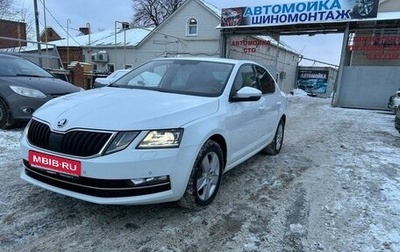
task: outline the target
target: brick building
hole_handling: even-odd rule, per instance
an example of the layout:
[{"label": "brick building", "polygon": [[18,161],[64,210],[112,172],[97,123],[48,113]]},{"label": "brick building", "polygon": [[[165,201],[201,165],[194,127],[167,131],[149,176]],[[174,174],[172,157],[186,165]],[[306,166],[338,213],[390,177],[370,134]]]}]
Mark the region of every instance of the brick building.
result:
[{"label": "brick building", "polygon": [[0,37],[10,38],[8,39],[0,39],[0,48],[20,47],[28,45],[25,43],[27,42],[17,40],[26,40],[27,36],[26,35],[26,23],[7,20],[0,19]]}]

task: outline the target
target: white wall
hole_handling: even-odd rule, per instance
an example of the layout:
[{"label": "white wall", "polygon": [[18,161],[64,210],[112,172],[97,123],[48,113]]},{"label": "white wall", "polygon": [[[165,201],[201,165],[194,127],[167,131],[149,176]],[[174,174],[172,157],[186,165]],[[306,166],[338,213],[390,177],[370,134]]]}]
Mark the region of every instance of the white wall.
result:
[{"label": "white wall", "polygon": [[[151,35],[146,38],[141,44],[136,47],[127,47],[125,50],[119,46],[115,51],[115,47],[101,48],[96,48],[95,51],[104,50],[108,51],[109,60],[109,64],[115,64],[115,54],[117,54],[117,62],[114,69],[119,69],[124,68],[124,62],[134,67],[154,58],[164,57],[187,56],[197,56],[220,57],[220,32],[216,28],[220,22],[219,18],[208,11],[196,1],[187,1],[184,6],[177,11],[165,22],[154,30]],[[187,36],[187,23],[190,18],[195,18],[198,23],[198,31],[197,36]],[[98,70],[102,71],[106,69],[106,64],[98,63]],[[89,62],[90,56],[86,54],[86,61]]]},{"label": "white wall", "polygon": [[[156,29],[152,36],[146,40],[145,44],[141,46],[140,50],[144,52],[148,52],[150,56],[154,57],[175,56],[204,56],[219,57],[219,30],[215,29],[215,28],[220,22],[217,17],[206,10],[196,1],[188,1],[184,8],[181,8],[162,25]],[[198,23],[198,31],[197,36],[187,36],[187,23],[190,18],[195,18]]]},{"label": "white wall", "polygon": [[[275,78],[280,88],[286,93],[288,93],[293,90],[296,78],[296,71],[299,58],[298,55],[286,50],[280,49],[277,55],[277,46],[272,44],[268,45],[236,45],[235,41],[257,41],[256,37],[244,35],[238,35],[236,36],[230,36],[227,40],[227,57],[230,58],[237,59],[252,60],[266,67]],[[284,77],[280,74],[285,72]]]}]

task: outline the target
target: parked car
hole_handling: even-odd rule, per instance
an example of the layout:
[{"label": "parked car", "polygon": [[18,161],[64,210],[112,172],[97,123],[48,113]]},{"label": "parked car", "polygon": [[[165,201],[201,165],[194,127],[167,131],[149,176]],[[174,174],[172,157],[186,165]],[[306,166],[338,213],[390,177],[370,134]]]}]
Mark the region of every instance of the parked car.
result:
[{"label": "parked car", "polygon": [[125,74],[131,70],[132,69],[120,69],[115,71],[106,77],[97,77],[95,80],[94,84],[94,88],[98,88],[103,87],[111,83],[121,77]]},{"label": "parked car", "polygon": [[400,105],[399,105],[396,113],[395,122],[395,127],[399,132],[400,134]]},{"label": "parked car", "polygon": [[392,110],[395,114],[397,110],[399,105],[400,105],[400,90],[397,90],[395,94],[390,96],[388,103],[388,108]]},{"label": "parked car", "polygon": [[56,97],[80,91],[81,89],[69,83],[55,77],[48,72],[32,62],[17,56],[0,53],[0,127],[1,129],[13,126],[17,121],[29,121],[33,112],[49,100]]},{"label": "parked car", "polygon": [[[223,174],[259,152],[275,155],[279,153],[283,142],[286,117],[287,99],[266,69],[255,62],[213,58],[167,58],[153,60],[135,69],[108,86],[52,100],[35,112],[21,137],[21,151],[23,162],[22,179],[43,188],[78,199],[100,204],[147,204],[176,201],[182,206],[194,209],[210,204],[216,196]],[[151,83],[144,82],[151,76]]]}]

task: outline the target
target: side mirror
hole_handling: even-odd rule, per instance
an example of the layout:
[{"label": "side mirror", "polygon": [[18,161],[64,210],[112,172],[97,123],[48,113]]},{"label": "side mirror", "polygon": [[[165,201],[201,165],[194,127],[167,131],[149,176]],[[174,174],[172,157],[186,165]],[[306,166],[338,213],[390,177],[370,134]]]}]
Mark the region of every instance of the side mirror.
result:
[{"label": "side mirror", "polygon": [[262,95],[262,92],[259,90],[255,88],[246,86],[237,91],[235,95],[232,96],[231,101],[235,102],[242,101],[256,101],[260,99]]}]

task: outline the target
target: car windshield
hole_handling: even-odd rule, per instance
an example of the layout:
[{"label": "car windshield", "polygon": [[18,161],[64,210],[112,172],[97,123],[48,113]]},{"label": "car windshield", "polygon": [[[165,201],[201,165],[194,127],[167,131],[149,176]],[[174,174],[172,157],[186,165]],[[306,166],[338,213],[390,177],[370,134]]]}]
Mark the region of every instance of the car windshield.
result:
[{"label": "car windshield", "polygon": [[158,60],[147,63],[139,67],[125,75],[109,87],[116,87],[140,89],[146,89],[166,92],[213,97],[221,95],[226,85],[234,65],[232,64],[200,60],[177,60],[172,59],[168,60]]},{"label": "car windshield", "polygon": [[112,73],[105,78],[110,79],[117,79],[122,76],[128,72],[129,72],[129,70],[125,70],[125,69],[123,70],[117,70]]},{"label": "car windshield", "polygon": [[53,76],[45,70],[40,67],[37,65],[27,60],[20,58],[10,58],[6,57],[8,58],[0,58],[0,76],[10,76],[8,77],[22,76],[39,77],[52,78]]}]

